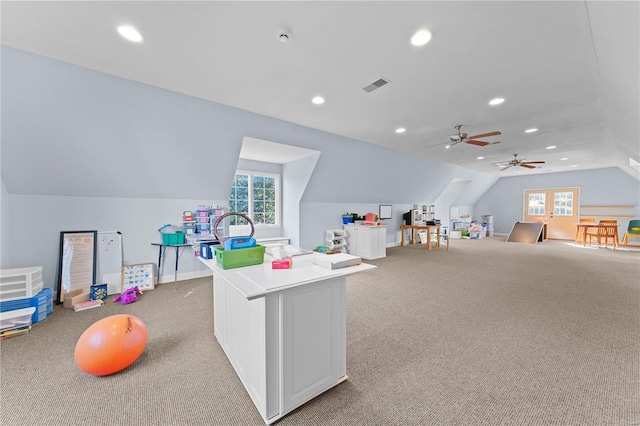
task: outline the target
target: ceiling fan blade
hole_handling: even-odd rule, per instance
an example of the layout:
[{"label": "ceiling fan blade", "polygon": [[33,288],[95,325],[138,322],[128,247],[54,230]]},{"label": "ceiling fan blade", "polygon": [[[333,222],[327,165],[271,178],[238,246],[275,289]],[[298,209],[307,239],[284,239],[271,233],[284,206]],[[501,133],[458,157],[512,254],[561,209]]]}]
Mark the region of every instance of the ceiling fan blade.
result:
[{"label": "ceiling fan blade", "polygon": [[465,142],[469,144],[471,144],[479,146],[484,146],[489,145],[489,142],[480,141],[474,140],[466,140]]},{"label": "ceiling fan blade", "polygon": [[543,161],[527,161],[522,164],[545,164],[545,162]]},{"label": "ceiling fan blade", "polygon": [[519,166],[527,168],[532,169],[536,168],[536,166],[529,165],[528,163],[522,163],[520,164],[519,165]]},{"label": "ceiling fan blade", "polygon": [[487,137],[492,136],[501,135],[501,132],[499,131],[493,131],[495,132],[490,132],[488,133],[470,136],[469,135],[469,139],[473,139]]},{"label": "ceiling fan blade", "polygon": [[511,167],[513,165],[508,165],[503,167],[499,170],[502,171],[503,171]]}]

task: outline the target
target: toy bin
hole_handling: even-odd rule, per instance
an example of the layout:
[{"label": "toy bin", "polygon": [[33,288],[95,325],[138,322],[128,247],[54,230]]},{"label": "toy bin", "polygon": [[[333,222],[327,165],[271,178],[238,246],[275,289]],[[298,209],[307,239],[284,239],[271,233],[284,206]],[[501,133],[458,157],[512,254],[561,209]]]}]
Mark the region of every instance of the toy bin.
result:
[{"label": "toy bin", "polygon": [[9,301],[4,301],[0,302],[0,312],[7,312],[32,307],[34,308],[34,312],[31,318],[31,323],[37,323],[44,320],[53,313],[53,292],[51,288],[44,288],[35,296],[28,298],[17,299]]},{"label": "toy bin", "polygon": [[167,245],[174,244],[184,244],[185,240],[185,236],[184,232],[180,231],[178,231],[174,233],[163,233],[162,236],[163,244]]},{"label": "toy bin", "polygon": [[200,245],[200,257],[204,258],[205,259],[212,259],[216,257],[214,252],[215,246],[220,246],[219,242],[215,241],[217,242],[201,242]]},{"label": "toy bin", "polygon": [[32,267],[14,269],[6,269],[0,270],[0,300],[11,300],[35,296],[43,289],[42,274],[42,266]]},{"label": "toy bin", "polygon": [[31,318],[35,310],[36,309],[32,307],[8,311],[0,313],[0,331],[2,331],[14,328],[27,326],[31,325]]},{"label": "toy bin", "polygon": [[195,222],[193,223],[186,223],[183,225],[184,231],[185,229],[186,234],[191,235],[189,234],[194,234],[196,231],[197,230]]},{"label": "toy bin", "polygon": [[231,250],[226,250],[220,247],[216,247],[214,250],[218,265],[224,269],[230,269],[254,265],[262,264],[264,261],[265,246],[257,245],[255,247]]},{"label": "toy bin", "polygon": [[344,225],[349,224],[354,222],[354,218],[353,215],[343,215],[342,217],[343,223]]}]

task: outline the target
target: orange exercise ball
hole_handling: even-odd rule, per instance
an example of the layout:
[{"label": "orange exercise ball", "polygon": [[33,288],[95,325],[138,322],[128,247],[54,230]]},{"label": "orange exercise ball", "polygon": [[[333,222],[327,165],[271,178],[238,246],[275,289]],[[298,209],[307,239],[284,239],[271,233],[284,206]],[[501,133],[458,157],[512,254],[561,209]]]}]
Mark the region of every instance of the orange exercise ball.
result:
[{"label": "orange exercise ball", "polygon": [[77,342],[74,355],[77,366],[86,373],[98,376],[105,376],[121,371],[133,363],[143,352],[147,342],[147,328],[143,321],[132,315],[120,314],[107,317],[96,322],[85,330]]}]

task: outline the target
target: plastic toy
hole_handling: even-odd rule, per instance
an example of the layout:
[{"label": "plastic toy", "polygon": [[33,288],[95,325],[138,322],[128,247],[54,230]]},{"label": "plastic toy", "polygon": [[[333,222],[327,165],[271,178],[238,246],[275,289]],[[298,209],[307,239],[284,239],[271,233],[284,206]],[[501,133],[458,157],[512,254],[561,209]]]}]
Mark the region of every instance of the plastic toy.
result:
[{"label": "plastic toy", "polygon": [[142,294],[142,293],[137,286],[127,289],[122,293],[114,298],[113,301],[116,302],[121,301],[124,305],[136,302],[137,298],[136,294],[137,295]]},{"label": "plastic toy", "polygon": [[134,362],[144,351],[148,337],[147,328],[143,321],[134,316],[126,314],[118,314],[101,319],[86,329],[79,339],[75,347],[74,358],[77,366],[86,373],[97,376],[104,376],[113,374],[126,368]]}]

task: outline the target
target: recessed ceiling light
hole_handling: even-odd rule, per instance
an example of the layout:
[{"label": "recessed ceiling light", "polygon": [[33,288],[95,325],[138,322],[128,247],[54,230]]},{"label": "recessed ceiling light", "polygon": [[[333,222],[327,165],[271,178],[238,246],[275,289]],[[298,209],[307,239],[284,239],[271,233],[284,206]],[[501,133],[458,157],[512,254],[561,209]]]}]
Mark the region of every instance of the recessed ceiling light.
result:
[{"label": "recessed ceiling light", "polygon": [[321,96],[317,96],[312,99],[312,102],[317,105],[323,104],[326,101]]},{"label": "recessed ceiling light", "polygon": [[480,156],[475,158],[478,160],[481,160],[485,158],[482,156]]},{"label": "recessed ceiling light", "polygon": [[549,150],[557,148],[556,146],[547,146],[545,149]]},{"label": "recessed ceiling light", "polygon": [[142,42],[143,38],[139,31],[133,27],[128,25],[122,25],[117,28],[120,35],[126,39],[133,42]]},{"label": "recessed ceiling light", "polygon": [[577,168],[578,166],[579,165],[574,165],[576,164],[569,166],[572,168]]},{"label": "recessed ceiling light", "polygon": [[451,145],[447,145],[446,144],[445,149],[447,149],[451,148]]},{"label": "recessed ceiling light", "polygon": [[426,44],[430,41],[432,37],[432,33],[430,31],[426,30],[419,30],[412,36],[411,41],[412,45],[417,46],[422,46]]},{"label": "recessed ceiling light", "polygon": [[531,128],[526,130],[525,129],[525,133],[533,133],[538,131],[538,129],[536,128]]},{"label": "recessed ceiling light", "polygon": [[496,105],[502,104],[505,100],[504,98],[495,98],[490,101],[489,100],[489,105],[495,106]]},{"label": "recessed ceiling light", "polygon": [[568,157],[564,157],[559,159],[562,161],[565,161],[569,159]]},{"label": "recessed ceiling light", "polygon": [[398,128],[394,131],[399,134],[400,134],[405,132],[406,130],[405,128],[399,127],[401,128]]}]

